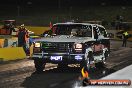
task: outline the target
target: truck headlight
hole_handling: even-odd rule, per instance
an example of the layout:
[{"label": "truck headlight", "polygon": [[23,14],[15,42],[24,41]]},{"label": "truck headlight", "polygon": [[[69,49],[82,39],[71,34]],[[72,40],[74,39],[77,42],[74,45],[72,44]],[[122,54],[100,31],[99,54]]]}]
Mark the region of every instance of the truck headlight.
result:
[{"label": "truck headlight", "polygon": [[41,43],[37,42],[34,43],[33,53],[40,53],[41,51]]},{"label": "truck headlight", "polygon": [[74,47],[75,50],[80,50],[78,51],[82,50],[82,44],[78,43],[79,44],[75,44]]},{"label": "truck headlight", "polygon": [[38,48],[40,47],[40,43],[35,43],[35,45],[34,46]]},{"label": "truck headlight", "polygon": [[76,46],[74,47],[78,48],[82,48],[82,44],[76,44]]}]

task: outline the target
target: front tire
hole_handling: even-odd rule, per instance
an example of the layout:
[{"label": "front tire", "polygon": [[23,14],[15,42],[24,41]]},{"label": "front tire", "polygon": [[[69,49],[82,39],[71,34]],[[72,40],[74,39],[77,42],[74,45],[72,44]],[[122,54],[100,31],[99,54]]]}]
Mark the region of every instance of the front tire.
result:
[{"label": "front tire", "polygon": [[36,67],[36,72],[41,73],[39,72],[43,72],[44,69],[46,64],[42,58],[40,59],[41,58],[36,58],[35,60],[34,58],[35,69]]},{"label": "front tire", "polygon": [[109,51],[105,51],[104,55],[106,59],[109,55]]},{"label": "front tire", "polygon": [[91,67],[90,64],[93,60],[94,62],[93,53],[91,50],[90,52],[88,52],[87,56],[84,60],[80,65],[81,68],[83,68],[83,67],[87,69],[88,71]]},{"label": "front tire", "polygon": [[103,52],[104,58],[104,60],[108,59],[106,58],[110,56],[109,55],[110,52],[106,47]]},{"label": "front tire", "polygon": [[105,68],[105,63],[102,61],[103,62],[99,62],[95,64],[95,67],[101,69],[101,68]]}]

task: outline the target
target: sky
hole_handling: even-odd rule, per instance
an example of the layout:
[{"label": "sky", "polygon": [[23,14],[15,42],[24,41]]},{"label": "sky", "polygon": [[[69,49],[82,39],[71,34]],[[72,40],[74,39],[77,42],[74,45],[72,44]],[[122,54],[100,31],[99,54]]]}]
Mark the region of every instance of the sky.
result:
[{"label": "sky", "polygon": [[65,6],[89,6],[93,5],[91,6],[102,5],[131,5],[132,7],[132,0],[1,0],[0,6],[1,5],[34,5],[38,6],[36,5],[40,6],[38,5],[45,6],[56,6],[60,5]]}]

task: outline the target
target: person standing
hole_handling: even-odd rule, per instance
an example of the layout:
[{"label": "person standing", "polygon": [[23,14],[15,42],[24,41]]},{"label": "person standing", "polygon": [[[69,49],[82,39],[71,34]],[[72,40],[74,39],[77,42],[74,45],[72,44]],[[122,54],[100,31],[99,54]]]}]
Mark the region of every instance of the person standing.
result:
[{"label": "person standing", "polygon": [[126,47],[128,37],[128,33],[129,32],[125,31],[124,30],[122,38],[123,40],[122,47]]},{"label": "person standing", "polygon": [[10,35],[14,35],[11,33],[16,32],[17,32],[15,29],[15,27],[12,21],[9,25]]},{"label": "person standing", "polygon": [[24,26],[24,24],[23,24],[17,29],[19,29],[18,32],[18,47],[23,47],[23,48],[26,53],[27,48],[26,50],[26,42],[27,42],[26,38],[27,34],[26,30],[27,30]]}]

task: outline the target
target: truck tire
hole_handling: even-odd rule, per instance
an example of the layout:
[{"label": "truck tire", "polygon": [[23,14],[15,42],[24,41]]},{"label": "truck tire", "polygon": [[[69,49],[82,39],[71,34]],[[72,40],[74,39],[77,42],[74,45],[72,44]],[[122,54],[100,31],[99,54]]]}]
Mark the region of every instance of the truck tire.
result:
[{"label": "truck tire", "polygon": [[36,72],[40,73],[41,71],[42,73],[44,69],[46,64],[43,59],[37,58],[38,59],[34,59],[35,69],[36,67]]},{"label": "truck tire", "polygon": [[109,51],[105,51],[104,55],[105,57],[106,60],[109,55]]},{"label": "truck tire", "polygon": [[95,64],[95,67],[100,69],[105,68],[105,64],[102,60],[102,62],[99,62]]},{"label": "truck tire", "polygon": [[83,68],[83,67],[87,69],[88,70],[90,70],[91,66],[90,67],[90,62],[94,60],[92,51],[91,51],[89,52],[88,53],[87,58],[83,59],[85,60],[80,64],[80,67]]}]

